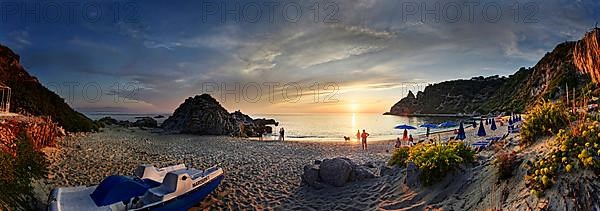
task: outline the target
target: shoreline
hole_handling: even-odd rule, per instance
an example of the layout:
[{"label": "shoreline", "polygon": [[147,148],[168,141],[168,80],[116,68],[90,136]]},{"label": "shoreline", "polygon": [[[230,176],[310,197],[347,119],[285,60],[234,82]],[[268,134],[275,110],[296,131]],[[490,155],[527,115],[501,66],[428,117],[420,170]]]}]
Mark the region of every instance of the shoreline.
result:
[{"label": "shoreline", "polygon": [[463,117],[467,117],[472,118],[481,115],[477,115],[459,114],[415,114],[417,113],[409,114],[397,114],[388,112],[384,112],[382,115],[400,116],[405,117],[459,117],[459,118]]}]

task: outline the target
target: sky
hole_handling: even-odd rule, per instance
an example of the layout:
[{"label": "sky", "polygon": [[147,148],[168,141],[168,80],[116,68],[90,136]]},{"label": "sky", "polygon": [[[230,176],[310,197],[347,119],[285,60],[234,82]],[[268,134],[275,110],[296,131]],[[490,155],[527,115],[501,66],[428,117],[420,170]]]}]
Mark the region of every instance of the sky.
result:
[{"label": "sky", "polygon": [[508,76],[520,68],[533,66],[547,52],[565,40],[578,40],[600,20],[600,2],[595,0],[486,1],[346,0],[319,1],[205,0],[181,1],[109,1],[1,0],[0,5],[0,44],[8,46],[21,56],[21,64],[47,87],[56,92],[78,111],[89,112],[170,113],[188,97],[208,92],[231,111],[240,110],[246,113],[385,112],[408,92],[422,90],[426,85],[447,80],[496,75]]}]

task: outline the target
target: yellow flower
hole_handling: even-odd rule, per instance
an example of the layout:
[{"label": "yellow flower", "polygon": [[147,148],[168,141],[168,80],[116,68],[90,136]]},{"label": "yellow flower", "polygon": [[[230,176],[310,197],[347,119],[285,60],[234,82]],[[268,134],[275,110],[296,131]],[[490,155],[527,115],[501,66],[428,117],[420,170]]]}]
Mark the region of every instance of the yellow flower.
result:
[{"label": "yellow flower", "polygon": [[547,186],[549,182],[548,178],[545,174],[543,177],[542,175],[542,182],[544,186]]},{"label": "yellow flower", "polygon": [[566,172],[571,172],[572,166],[573,165],[569,164],[565,167]]},{"label": "yellow flower", "polygon": [[532,195],[533,196],[537,196],[537,191],[533,189],[530,191],[531,196]]}]

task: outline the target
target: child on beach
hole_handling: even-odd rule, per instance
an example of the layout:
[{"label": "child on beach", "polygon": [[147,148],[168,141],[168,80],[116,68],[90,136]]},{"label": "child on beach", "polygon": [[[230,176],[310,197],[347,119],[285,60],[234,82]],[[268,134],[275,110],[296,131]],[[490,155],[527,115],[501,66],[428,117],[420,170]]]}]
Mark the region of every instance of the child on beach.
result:
[{"label": "child on beach", "polygon": [[397,139],[395,143],[395,148],[400,148],[401,146],[401,142],[399,137],[397,137]]},{"label": "child on beach", "polygon": [[367,137],[370,135],[367,133],[366,132],[363,128],[363,131],[361,135],[362,141],[362,148],[363,150],[367,150]]}]

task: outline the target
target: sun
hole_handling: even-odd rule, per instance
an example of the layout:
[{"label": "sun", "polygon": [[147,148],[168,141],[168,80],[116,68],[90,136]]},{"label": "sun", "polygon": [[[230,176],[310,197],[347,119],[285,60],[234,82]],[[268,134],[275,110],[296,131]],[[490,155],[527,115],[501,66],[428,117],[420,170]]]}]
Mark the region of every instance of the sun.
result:
[{"label": "sun", "polygon": [[358,104],[354,103],[350,103],[352,104],[349,104],[350,111],[354,113],[355,112],[357,112],[359,107]]}]

